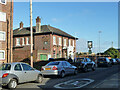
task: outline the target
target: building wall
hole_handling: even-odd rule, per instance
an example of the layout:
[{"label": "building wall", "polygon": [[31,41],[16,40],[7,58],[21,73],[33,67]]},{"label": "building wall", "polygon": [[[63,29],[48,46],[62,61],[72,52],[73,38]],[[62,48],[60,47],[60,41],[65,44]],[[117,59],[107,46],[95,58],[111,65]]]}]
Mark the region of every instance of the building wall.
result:
[{"label": "building wall", "polygon": [[49,57],[51,57],[51,50],[50,46],[51,42],[50,37],[52,35],[48,34],[50,35],[37,35],[34,37],[34,41],[35,45],[34,43],[35,47],[34,49],[37,51],[37,56],[36,60],[38,61],[41,60],[41,55],[46,55],[46,59],[43,60],[48,60]]},{"label": "building wall", "polygon": [[[6,62],[4,63],[8,62],[12,62],[13,59],[12,54],[13,56],[12,51],[13,42],[12,44],[13,41],[13,37],[12,39],[13,35],[13,1],[12,3],[10,2],[9,1],[9,0],[8,1],[8,2],[5,3],[7,4],[1,4],[0,2],[0,14],[1,12],[5,14],[4,15],[2,14],[3,16],[2,19],[0,15],[0,30],[1,32],[5,32],[5,40],[3,41],[4,40],[0,40],[0,52],[2,49],[5,53],[5,58],[4,59],[0,59],[0,62]],[[4,18],[6,19],[2,20],[4,16]],[[12,4],[12,8],[11,6]]]},{"label": "building wall", "polygon": [[[50,58],[68,58],[70,57],[69,53],[70,55],[71,53],[71,58],[74,59],[75,50],[76,44],[74,39],[70,39],[69,38],[60,36],[58,35],[49,34],[47,35],[35,35],[34,38],[34,48],[33,52],[34,56],[33,54],[34,61],[40,61],[42,60],[41,56],[42,57],[41,55],[46,55],[46,59],[45,57],[44,60],[48,60]],[[26,42],[25,40],[25,45],[22,45],[22,38],[27,38],[29,37],[30,39],[30,36],[26,36],[22,37],[14,37],[14,47],[13,51],[14,55],[12,56],[14,56],[14,60],[15,62],[17,61],[21,61],[27,59],[27,58],[30,59],[30,45],[26,45],[27,40]],[[16,38],[20,38],[20,46],[16,46]],[[54,41],[53,37],[57,38],[55,40],[56,44],[53,43]],[[60,43],[59,38],[61,38],[61,46],[59,43],[59,41]],[[64,45],[65,41],[64,43],[64,39],[66,39],[66,45]],[[70,40],[71,44],[70,45],[69,41]],[[73,46],[73,42],[74,40],[74,44]],[[55,54],[54,52],[55,50]]]}]

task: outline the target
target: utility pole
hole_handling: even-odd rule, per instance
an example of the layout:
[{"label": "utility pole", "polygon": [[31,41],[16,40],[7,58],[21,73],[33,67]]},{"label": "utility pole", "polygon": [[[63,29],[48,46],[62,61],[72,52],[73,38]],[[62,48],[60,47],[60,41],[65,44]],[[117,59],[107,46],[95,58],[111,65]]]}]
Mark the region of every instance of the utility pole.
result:
[{"label": "utility pole", "polygon": [[32,0],[30,0],[30,24],[31,36],[31,67],[33,67],[33,35],[32,22]]},{"label": "utility pole", "polygon": [[103,31],[99,31],[99,57],[100,55],[100,33]]},{"label": "utility pole", "polygon": [[112,49],[113,47],[113,40],[112,42]]}]

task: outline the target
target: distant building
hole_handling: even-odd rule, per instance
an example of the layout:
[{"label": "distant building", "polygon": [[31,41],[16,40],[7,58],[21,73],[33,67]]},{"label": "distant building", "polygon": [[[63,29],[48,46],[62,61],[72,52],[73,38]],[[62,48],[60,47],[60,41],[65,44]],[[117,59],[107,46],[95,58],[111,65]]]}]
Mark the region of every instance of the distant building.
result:
[{"label": "distant building", "polygon": [[13,40],[13,0],[0,0],[0,63],[5,62],[5,63],[8,62],[12,62],[13,59],[12,54]]},{"label": "distant building", "polygon": [[[74,59],[76,50],[76,38],[68,34],[57,28],[53,27],[49,25],[41,25],[41,19],[38,17],[37,16],[36,22],[36,26],[33,26],[33,30],[34,34],[33,35],[34,51],[34,56],[33,54],[34,61],[48,60],[50,58],[65,58],[72,57],[70,58]],[[14,55],[14,62],[19,61],[30,58],[30,27],[23,27],[23,22],[21,22],[19,28],[14,30],[13,32],[14,44],[13,51]]]}]

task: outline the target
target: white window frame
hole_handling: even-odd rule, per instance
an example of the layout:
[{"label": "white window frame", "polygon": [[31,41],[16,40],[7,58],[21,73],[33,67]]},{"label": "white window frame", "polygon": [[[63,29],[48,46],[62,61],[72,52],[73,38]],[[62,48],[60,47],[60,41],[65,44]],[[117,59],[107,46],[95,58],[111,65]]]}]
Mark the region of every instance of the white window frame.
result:
[{"label": "white window frame", "polygon": [[71,46],[71,40],[69,38],[69,46]]},{"label": "white window frame", "polygon": [[64,39],[64,46],[67,46],[67,39]]},{"label": "white window frame", "polygon": [[23,36],[22,40],[22,44],[24,47],[25,43],[25,38]]},{"label": "white window frame", "polygon": [[5,0],[5,3],[2,3],[1,1],[3,0],[0,0],[1,5],[2,4],[6,5],[7,0]]},{"label": "white window frame", "polygon": [[18,44],[18,40],[20,40],[20,39],[21,38],[16,38],[16,46],[21,46],[20,43],[20,41],[19,42]]},{"label": "white window frame", "polygon": [[0,52],[3,52],[4,54],[4,58],[0,58],[0,60],[5,60],[5,51],[4,50],[0,50]]},{"label": "white window frame", "polygon": [[53,45],[56,45],[56,36],[53,36]]},{"label": "white window frame", "polygon": [[62,43],[62,39],[63,38],[59,37],[59,44],[61,47]]},{"label": "white window frame", "polygon": [[75,42],[73,39],[73,48],[75,45],[74,41]]},{"label": "white window frame", "polygon": [[0,12],[0,15],[1,19],[0,17],[0,22],[6,22],[6,13],[4,12]]},{"label": "white window frame", "polygon": [[0,41],[5,41],[6,39],[6,32],[2,31],[0,31],[0,33],[4,33],[4,39],[0,39]]},{"label": "white window frame", "polygon": [[27,37],[26,38],[26,45],[30,45],[29,40],[31,38]]}]

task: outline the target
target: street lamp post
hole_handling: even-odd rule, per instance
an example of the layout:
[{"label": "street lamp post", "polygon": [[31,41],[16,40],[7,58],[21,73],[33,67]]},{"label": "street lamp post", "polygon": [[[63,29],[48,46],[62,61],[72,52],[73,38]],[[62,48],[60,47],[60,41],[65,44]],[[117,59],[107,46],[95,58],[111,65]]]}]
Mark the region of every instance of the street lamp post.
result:
[{"label": "street lamp post", "polygon": [[31,36],[31,67],[33,67],[33,35],[32,22],[32,0],[30,0],[30,24]]},{"label": "street lamp post", "polygon": [[100,55],[100,35],[102,32],[103,31],[99,31],[99,57]]}]

